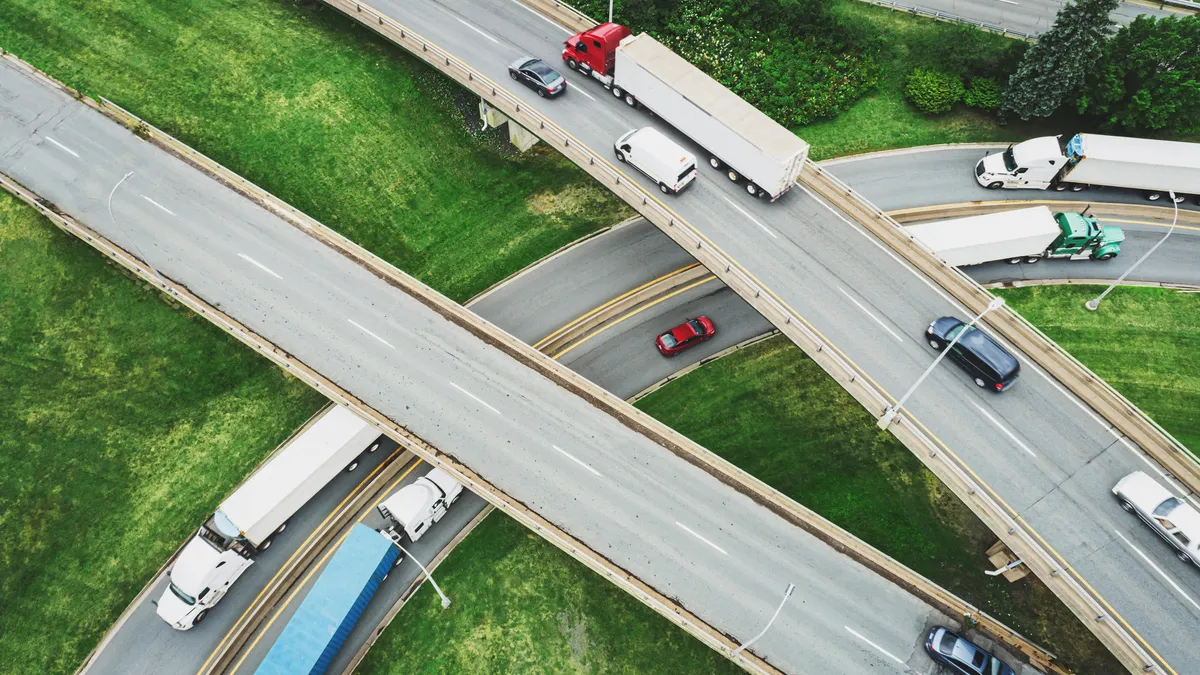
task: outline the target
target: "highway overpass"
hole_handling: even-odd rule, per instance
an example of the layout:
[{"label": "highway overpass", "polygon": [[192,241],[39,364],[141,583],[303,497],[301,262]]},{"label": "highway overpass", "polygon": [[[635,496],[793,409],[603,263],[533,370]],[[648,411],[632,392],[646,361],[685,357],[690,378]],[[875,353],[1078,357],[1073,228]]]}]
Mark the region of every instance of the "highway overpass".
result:
[{"label": "highway overpass", "polygon": [[748,497],[750,480],[603,392],[512,346],[513,340],[400,273],[198,158],[188,148],[138,139],[159,135],[131,120],[132,131],[6,56],[0,63],[0,171],[5,185],[67,228],[335,399],[368,413],[403,445],[456,472],[474,490],[725,653],[760,630],[788,583],[796,584],[798,593],[743,665],[768,671],[866,673],[890,663],[926,669],[921,641],[926,627],[954,620],[811,533],[803,507],[772,502],[766,490]]},{"label": "highway overpass", "polygon": [[[945,368],[936,372],[905,406],[940,445],[950,449],[994,492],[1014,518],[1053,555],[1041,574],[1052,586],[1064,569],[1102,598],[1090,609],[1075,607],[1093,630],[1138,635],[1143,657],[1158,652],[1157,666],[1139,655],[1126,661],[1170,672],[1172,663],[1181,672],[1200,671],[1200,659],[1190,647],[1200,620],[1200,578],[1144,531],[1132,540],[1120,530],[1129,521],[1109,492],[1120,476],[1137,469],[1163,472],[1118,430],[1023,355],[1026,373],[1017,389],[1000,397],[972,389],[963,374]],[[932,357],[918,335],[935,316],[967,313],[957,300],[831,205],[801,186],[774,205],[755,201],[715,172],[702,173],[697,185],[670,203],[670,209],[700,233],[700,254],[736,261],[757,286],[802,317],[882,389],[897,397],[922,373]],[[337,1],[329,3],[397,40],[398,31],[383,20],[390,17],[410,33],[399,39],[411,49],[426,41],[492,82],[505,82],[507,64],[523,54],[558,63],[562,42],[572,32],[515,0],[385,0],[363,3]],[[557,129],[530,129],[567,142],[564,148],[578,155],[591,149],[593,158],[606,156],[613,140],[629,129],[652,124],[670,132],[646,113],[628,107],[576,73],[567,73],[572,88],[561,98],[548,102],[521,88],[510,91],[525,107],[551,119]],[[704,157],[702,149],[676,134],[676,140]],[[653,187],[639,177],[625,177],[648,189]]]}]

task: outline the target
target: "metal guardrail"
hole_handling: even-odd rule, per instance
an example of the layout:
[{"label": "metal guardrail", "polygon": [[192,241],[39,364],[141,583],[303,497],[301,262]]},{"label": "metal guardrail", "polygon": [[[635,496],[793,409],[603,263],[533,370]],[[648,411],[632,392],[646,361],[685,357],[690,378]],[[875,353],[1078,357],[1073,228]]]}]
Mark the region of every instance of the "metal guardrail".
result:
[{"label": "metal guardrail", "polygon": [[[324,0],[340,10],[426,61],[476,94],[566,156],[640,212],[717,275],[785,333],[868,409],[880,414],[893,400],[798,314],[711,241],[629,177],[556,124],[448,52],[440,48],[365,3],[348,0]],[[1043,665],[1054,656],[972,605],[908,569],[735,466],[723,461],[715,462],[711,452],[702,457],[685,450],[679,454],[725,482],[745,491],[759,502],[931,604],[952,615],[969,616],[981,629]],[[922,456],[942,457],[939,446],[912,422],[904,418],[893,430]],[[960,493],[982,499],[989,491],[973,482]],[[543,0],[528,3],[536,9],[567,7],[560,3]],[[577,25],[582,14],[574,12],[563,20]],[[1004,509],[992,508],[999,515]]]},{"label": "metal guardrail", "polygon": [[866,3],[901,11],[917,16],[922,16],[936,20],[971,26],[983,30],[1032,42],[1037,41],[1038,35],[1012,29],[952,14],[917,6],[900,3],[893,0],[860,0]]}]

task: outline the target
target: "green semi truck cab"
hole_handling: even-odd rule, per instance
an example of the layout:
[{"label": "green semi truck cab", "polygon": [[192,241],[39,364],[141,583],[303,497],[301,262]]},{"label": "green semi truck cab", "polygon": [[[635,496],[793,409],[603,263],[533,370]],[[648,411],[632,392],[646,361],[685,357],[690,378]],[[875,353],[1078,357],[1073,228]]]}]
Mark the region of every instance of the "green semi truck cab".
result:
[{"label": "green semi truck cab", "polygon": [[1101,226],[1094,217],[1072,212],[1058,212],[1053,216],[1060,229],[1060,234],[1052,243],[1047,253],[1048,257],[1057,258],[1067,257],[1076,259],[1086,257],[1098,260],[1107,260],[1117,256],[1120,251],[1120,244],[1125,238],[1123,229],[1113,226]]}]

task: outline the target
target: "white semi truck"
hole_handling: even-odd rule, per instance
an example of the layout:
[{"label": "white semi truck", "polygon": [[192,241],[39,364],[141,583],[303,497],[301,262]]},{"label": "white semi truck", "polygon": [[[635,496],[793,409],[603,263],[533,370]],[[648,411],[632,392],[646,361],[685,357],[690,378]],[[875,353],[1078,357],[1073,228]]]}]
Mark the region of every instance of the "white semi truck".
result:
[{"label": "white semi truck", "polygon": [[810,145],[647,34],[633,36],[627,27],[613,23],[606,23],[566,39],[561,56],[567,65],[599,80],[616,96],[631,106],[641,105],[671,125],[706,150],[711,167],[724,171],[730,180],[743,184],[749,194],[776,200],[794,184],[808,154]]},{"label": "white semi truck", "polygon": [[1080,191],[1090,186],[1115,187],[1142,191],[1153,202],[1173,191],[1178,202],[1190,195],[1200,197],[1200,144],[1088,134],[1078,134],[1068,139],[1063,136],[1041,137],[1014,144],[1003,152],[987,155],[975,165],[977,183],[989,189],[1024,188]]},{"label": "white semi truck", "polygon": [[1095,218],[1074,212],[1052,213],[1046,206],[1039,206],[977,216],[912,225],[904,228],[952,266],[965,266],[1003,260],[1013,264],[1023,262],[1033,263],[1044,258],[1058,258],[1108,260],[1119,254],[1124,232],[1118,227],[1100,226]]},{"label": "white semi truck", "polygon": [[464,487],[441,468],[435,468],[412,483],[402,488],[379,505],[378,510],[383,517],[392,521],[414,542],[424,535],[431,525],[441,520],[448,510],[459,498]]},{"label": "white semi truck", "polygon": [[180,552],[168,574],[168,585],[157,603],[157,614],[175,629],[186,630],[201,622],[211,608],[217,604],[233,584],[253,563],[253,557],[269,548],[274,537],[284,532],[289,519],[341,471],[355,469],[363,452],[373,452],[379,447],[380,435],[378,430],[344,407],[333,406],[309,422],[271,458],[254,472],[224,501]]}]

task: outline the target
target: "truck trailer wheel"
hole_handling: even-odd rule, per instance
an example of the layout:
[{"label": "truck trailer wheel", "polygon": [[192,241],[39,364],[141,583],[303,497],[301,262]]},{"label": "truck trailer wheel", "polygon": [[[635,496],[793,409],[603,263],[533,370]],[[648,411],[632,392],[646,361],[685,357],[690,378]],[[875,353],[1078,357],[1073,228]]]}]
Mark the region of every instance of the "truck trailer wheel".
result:
[{"label": "truck trailer wheel", "polygon": [[757,197],[761,196],[762,192],[758,186],[751,182],[752,183],[747,183],[746,188],[747,192],[752,196]]},{"label": "truck trailer wheel", "polygon": [[621,99],[624,93],[622,89],[615,85],[611,87],[611,91],[616,98]]},{"label": "truck trailer wheel", "polygon": [[359,465],[359,459],[355,458],[346,468],[346,472],[352,472],[356,470]]},{"label": "truck trailer wheel", "polygon": [[636,98],[632,95],[626,92],[624,99],[628,106],[633,107],[637,107],[637,102]]},{"label": "truck trailer wheel", "polygon": [[264,552],[269,549],[273,542],[274,537],[270,537],[263,542],[258,548],[258,552]]},{"label": "truck trailer wheel", "polygon": [[1146,198],[1150,201],[1157,201],[1162,197],[1161,193],[1155,192],[1150,192],[1146,194]]},{"label": "truck trailer wheel", "polygon": [[1019,257],[1017,258],[1011,258],[1006,261],[1010,264],[1017,264],[1021,263],[1023,259]]},{"label": "truck trailer wheel", "polygon": [[1034,264],[1040,261],[1042,259],[1036,256],[1030,256],[1025,258],[1025,262],[1028,264]]},{"label": "truck trailer wheel", "polygon": [[709,157],[709,163],[712,168],[719,170],[722,168],[722,164],[720,160],[714,156]]},{"label": "truck trailer wheel", "polygon": [[1070,184],[1070,191],[1075,192],[1080,192],[1086,189],[1087,186],[1083,184]]},{"label": "truck trailer wheel", "polygon": [[731,169],[731,170],[727,171],[727,176],[731,181],[736,182],[739,180],[739,175],[735,171]]}]

